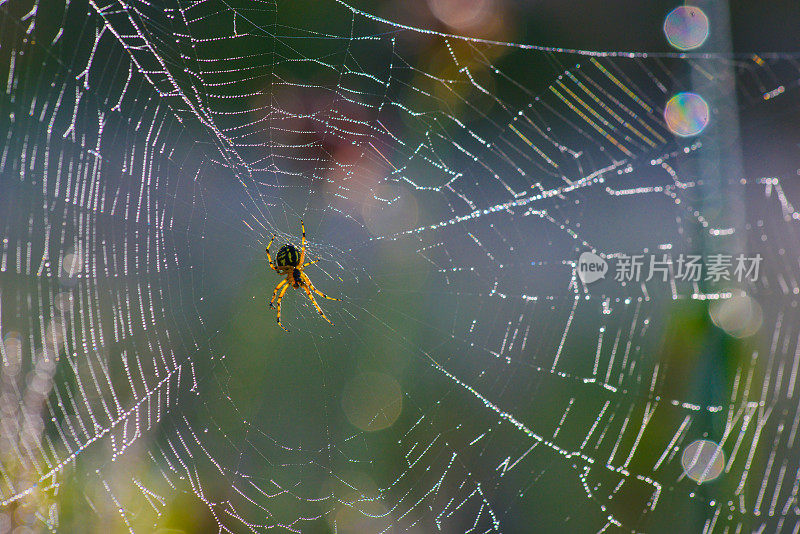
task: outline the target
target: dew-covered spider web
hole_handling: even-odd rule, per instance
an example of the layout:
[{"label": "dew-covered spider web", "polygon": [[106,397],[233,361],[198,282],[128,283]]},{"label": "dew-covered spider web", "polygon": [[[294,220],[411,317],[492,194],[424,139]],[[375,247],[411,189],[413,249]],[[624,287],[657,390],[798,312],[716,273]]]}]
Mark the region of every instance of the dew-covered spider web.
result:
[{"label": "dew-covered spider web", "polygon": [[[156,531],[213,532],[796,532],[799,524],[798,373],[800,343],[797,185],[800,58],[788,53],[732,52],[719,31],[698,51],[574,49],[538,45],[536,38],[504,30],[515,21],[510,7],[457,38],[448,25],[335,1],[174,0],[32,1],[0,1],[0,358],[0,532],[59,531]],[[302,218],[308,235],[306,272],[318,289],[342,301],[317,300],[334,327],[323,321],[302,289],[289,288],[282,302],[283,333],[268,302],[280,277],[270,270],[264,248],[299,242]],[[763,257],[757,277],[686,280],[676,271],[678,256]],[[578,257],[586,251],[608,263],[606,278],[590,283],[575,275]],[[615,280],[623,259],[640,254],[645,260],[642,279]],[[667,104],[679,92],[703,97],[709,116],[688,104],[671,112]],[[645,281],[650,257],[673,259],[668,270]],[[725,27],[716,10],[708,8],[712,28]]]}]

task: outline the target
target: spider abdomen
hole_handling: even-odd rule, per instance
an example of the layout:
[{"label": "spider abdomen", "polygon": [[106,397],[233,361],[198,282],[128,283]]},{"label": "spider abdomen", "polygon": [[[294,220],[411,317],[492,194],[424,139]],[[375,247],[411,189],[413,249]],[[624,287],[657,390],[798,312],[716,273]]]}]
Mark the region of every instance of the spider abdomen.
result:
[{"label": "spider abdomen", "polygon": [[300,254],[294,245],[290,244],[286,244],[280,248],[276,256],[276,264],[278,267],[297,266],[299,263]]}]

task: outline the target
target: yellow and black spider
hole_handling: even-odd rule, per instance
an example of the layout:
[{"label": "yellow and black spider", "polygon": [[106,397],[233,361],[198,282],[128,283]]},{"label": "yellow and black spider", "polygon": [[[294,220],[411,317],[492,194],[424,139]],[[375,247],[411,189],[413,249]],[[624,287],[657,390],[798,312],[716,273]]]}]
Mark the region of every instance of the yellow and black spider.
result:
[{"label": "yellow and black spider", "polygon": [[[295,288],[302,287],[320,315],[328,322],[333,325],[324,313],[312,295],[312,291],[327,299],[337,301],[341,300],[326,295],[315,288],[308,276],[303,272],[305,268],[317,262],[319,259],[304,264],[306,248],[306,238],[304,225],[301,219],[302,236],[301,247],[299,254],[296,247],[289,243],[282,246],[277,253],[275,263],[273,263],[269,250],[274,239],[274,235],[267,246],[266,251],[270,266],[274,270],[281,275],[285,275],[285,279],[279,282],[274,290],[269,305],[271,309],[277,307],[277,322],[284,330],[289,332],[282,324],[280,320],[281,314],[281,301],[286,291],[290,285]],[[273,303],[278,295],[274,307]]]}]

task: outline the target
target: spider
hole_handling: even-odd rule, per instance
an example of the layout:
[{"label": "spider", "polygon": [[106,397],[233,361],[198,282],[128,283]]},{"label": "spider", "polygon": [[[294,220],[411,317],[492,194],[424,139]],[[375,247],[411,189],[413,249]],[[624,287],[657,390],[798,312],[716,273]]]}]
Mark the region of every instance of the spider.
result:
[{"label": "spider", "polygon": [[281,322],[281,301],[286,291],[290,285],[296,289],[302,287],[320,315],[328,322],[333,325],[324,313],[312,295],[312,291],[329,300],[340,301],[340,299],[330,297],[315,288],[308,276],[303,272],[305,268],[317,262],[320,258],[308,263],[304,263],[306,248],[306,236],[303,222],[301,219],[302,237],[300,253],[293,244],[288,243],[282,246],[277,253],[275,263],[273,263],[269,250],[274,239],[274,235],[267,246],[266,251],[270,266],[274,270],[280,275],[285,275],[285,279],[279,282],[274,290],[269,304],[270,308],[277,308],[277,322],[285,331],[289,332]]}]

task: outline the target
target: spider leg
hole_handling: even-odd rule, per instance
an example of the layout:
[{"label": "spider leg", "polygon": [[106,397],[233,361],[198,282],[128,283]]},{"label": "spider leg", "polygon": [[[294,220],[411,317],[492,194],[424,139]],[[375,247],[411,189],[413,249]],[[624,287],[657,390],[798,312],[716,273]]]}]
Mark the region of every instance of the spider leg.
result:
[{"label": "spider leg", "polygon": [[325,294],[317,289],[315,287],[309,278],[305,273],[301,273],[301,277],[302,277],[305,283],[311,290],[321,296],[327,299],[337,301],[341,301],[341,299],[330,297]]},{"label": "spider leg", "polygon": [[269,263],[271,268],[277,272],[278,272],[278,270],[275,265],[274,265],[270,254],[269,249],[271,245],[274,240],[274,233],[269,243],[266,248],[266,255],[267,253]]},{"label": "spider leg", "polygon": [[290,331],[284,327],[280,320],[281,314],[281,302],[286,290],[291,286],[287,283],[283,288],[278,296],[276,303],[277,313],[277,324],[287,332]]},{"label": "spider leg", "polygon": [[309,299],[311,300],[319,314],[328,322],[332,325],[334,324],[329,320],[320,307],[313,296],[307,284],[303,284],[302,286],[306,293]]},{"label": "spider leg", "polygon": [[304,224],[302,219],[300,220],[301,224],[302,233],[301,244],[301,251],[299,260],[298,264],[301,265],[303,264],[305,259],[306,243],[306,237]]},{"label": "spider leg", "polygon": [[317,262],[321,260],[321,258],[319,258],[311,262],[306,263],[302,265],[302,268],[304,268],[308,266],[312,265]]},{"label": "spider leg", "polygon": [[283,285],[288,283],[288,282],[285,278],[278,283],[274,289],[271,300],[270,299],[269,306],[270,308],[274,308],[273,303],[276,297],[276,295]]}]

